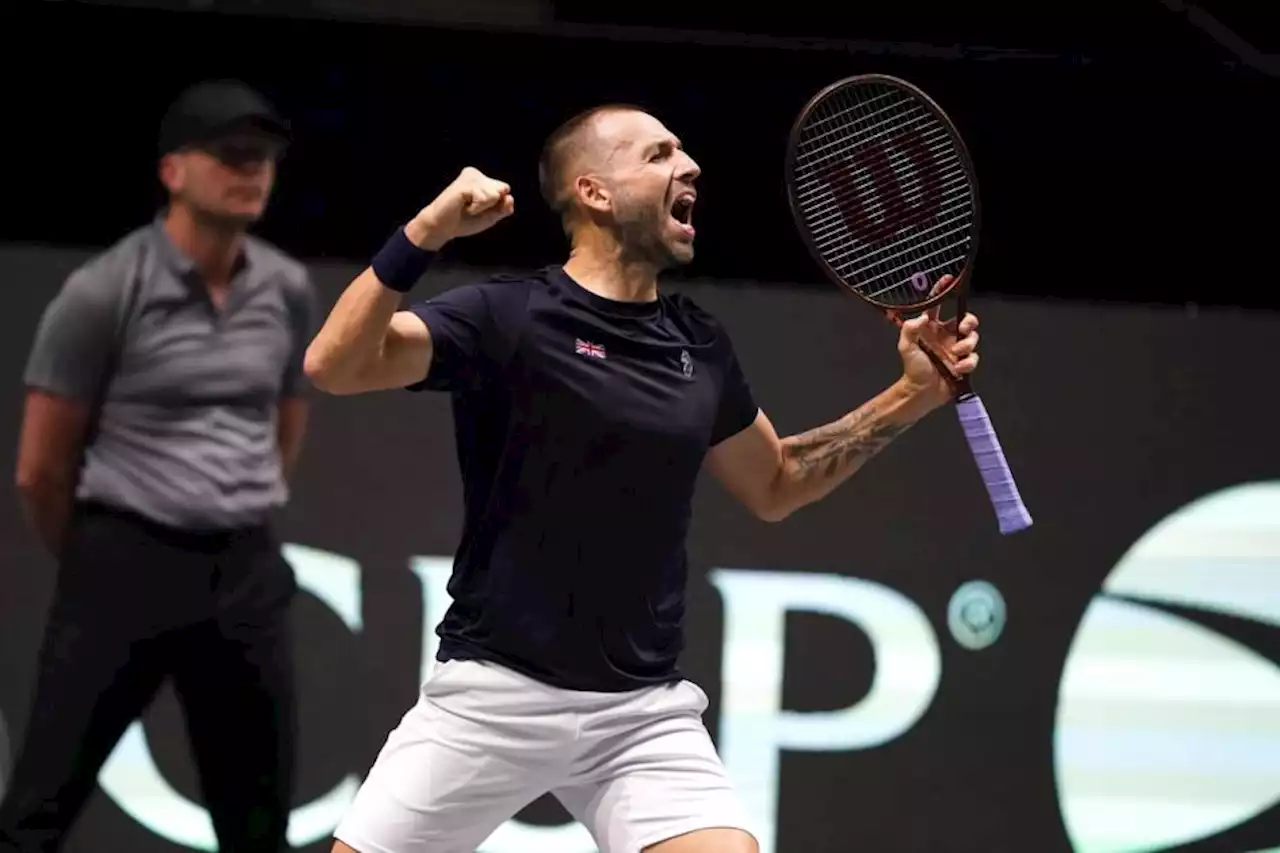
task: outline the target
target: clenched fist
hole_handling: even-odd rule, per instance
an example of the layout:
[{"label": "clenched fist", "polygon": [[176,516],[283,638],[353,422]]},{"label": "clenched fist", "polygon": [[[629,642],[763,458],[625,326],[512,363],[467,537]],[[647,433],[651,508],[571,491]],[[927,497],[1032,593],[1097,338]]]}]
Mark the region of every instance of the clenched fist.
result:
[{"label": "clenched fist", "polygon": [[507,183],[490,178],[473,167],[466,167],[450,185],[446,188],[406,226],[405,231],[410,240],[422,248],[435,251],[452,239],[473,235],[486,230],[514,212],[514,198]]}]

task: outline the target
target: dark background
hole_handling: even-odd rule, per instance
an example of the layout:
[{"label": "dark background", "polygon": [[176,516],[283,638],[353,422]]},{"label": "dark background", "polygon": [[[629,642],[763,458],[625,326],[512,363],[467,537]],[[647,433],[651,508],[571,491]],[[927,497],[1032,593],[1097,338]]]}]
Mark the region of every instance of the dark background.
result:
[{"label": "dark background", "polygon": [[[477,3],[446,21],[444,4],[280,4],[293,18],[267,17],[264,4],[188,3],[183,12],[68,2],[13,2],[1,13],[20,50],[5,51],[5,113],[0,381],[11,389],[0,441],[16,446],[22,366],[39,313],[73,266],[154,213],[153,143],[159,113],[177,90],[201,76],[236,75],[264,89],[294,121],[298,140],[282,168],[279,194],[259,232],[311,263],[326,307],[383,238],[469,164],[514,184],[519,213],[495,231],[451,246],[446,269],[421,286],[427,293],[496,267],[527,268],[563,258],[558,226],[536,201],[534,166],[541,137],[568,114],[603,99],[644,103],[678,133],[702,166],[698,260],[676,281],[728,325],[761,403],[784,434],[832,420],[891,382],[898,368],[890,326],[821,280],[790,225],[781,178],[786,131],[805,98],[836,77],[869,70],[900,74],[927,89],[954,117],[975,155],[986,217],[973,309],[983,318],[981,389],[1036,525],[1017,537],[1001,538],[953,415],[943,411],[913,430],[829,499],[776,526],[753,522],[711,483],[700,489],[690,550],[693,569],[687,671],[712,697],[706,720],[717,731],[723,606],[704,574],[717,567],[839,573],[881,582],[914,600],[929,617],[944,652],[940,692],[924,718],[901,738],[874,749],[828,754],[784,753],[780,770],[778,851],[1068,851],[1053,779],[1052,735],[1058,677],[1079,616],[1116,560],[1151,525],[1194,498],[1237,483],[1280,478],[1273,355],[1280,325],[1270,242],[1275,232],[1277,83],[1157,1],[1119,11],[1058,3],[1007,14],[979,4],[943,14],[915,1],[822,14],[800,2],[756,17],[684,7],[613,6],[507,1]],[[416,693],[422,628],[421,590],[405,564],[412,554],[451,554],[461,518],[446,399],[390,392],[356,400],[320,399],[284,531],[287,540],[352,556],[362,564],[364,632],[355,638],[310,597],[298,603],[303,712],[301,803],[365,768]],[[0,493],[0,712],[20,736],[53,573],[6,491]],[[866,637],[836,619],[798,613],[788,618],[784,707],[800,711],[848,706],[866,691],[875,664]],[[1008,601],[1009,627],[991,649],[966,652],[949,639],[945,607],[956,586],[975,577],[995,582]],[[170,851],[99,794],[68,849]],[[167,693],[146,718],[153,749],[168,780],[197,799],[178,715]],[[1185,851],[1238,853],[1280,843],[1276,814]],[[1265,48],[1268,22],[1234,11],[1230,23]],[[542,802],[525,817],[554,822],[560,814]]]},{"label": "dark background", "polygon": [[[939,4],[913,0],[828,7],[802,0],[754,13],[691,3],[672,6],[512,0],[370,3],[369,9],[410,8],[437,19],[448,4],[489,12],[494,20],[445,27],[351,20],[146,10],[112,4],[26,1],[6,4],[4,12],[23,49],[6,51],[4,235],[9,239],[97,246],[112,241],[126,225],[148,216],[156,199],[153,150],[156,122],[168,100],[195,77],[240,76],[265,89],[294,120],[300,138],[282,171],[282,186],[262,233],[303,256],[362,259],[468,164],[513,183],[520,220],[453,249],[457,259],[488,266],[553,263],[563,251],[558,227],[537,201],[535,164],[542,137],[569,114],[605,99],[646,104],[681,137],[702,166],[696,275],[825,286],[794,233],[782,185],[786,131],[807,97],[836,78],[869,70],[901,75],[923,87],[952,115],[973,152],[985,205],[978,292],[1095,299],[1278,307],[1269,252],[1280,180],[1275,161],[1280,80],[1253,69],[1157,0],[1127,4],[1041,3],[1016,10],[1001,3]],[[212,10],[318,9],[331,18],[363,5],[349,0],[289,3],[135,0],[137,4]],[[1241,3],[1228,20],[1262,42],[1280,29]],[[615,15],[630,26],[600,24]]]}]

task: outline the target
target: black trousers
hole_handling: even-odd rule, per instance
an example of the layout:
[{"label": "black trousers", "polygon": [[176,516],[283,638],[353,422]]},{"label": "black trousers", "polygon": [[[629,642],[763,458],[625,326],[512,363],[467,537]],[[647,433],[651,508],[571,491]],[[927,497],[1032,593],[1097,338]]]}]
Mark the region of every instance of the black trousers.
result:
[{"label": "black trousers", "polygon": [[297,584],[267,527],[204,534],[176,531],[116,510],[81,504],[72,516],[39,660],[36,693],[25,736],[0,813],[0,852],[56,851],[95,787],[97,774],[127,726],[147,707],[167,677],[172,679],[185,715],[203,796],[223,853],[278,853],[289,850],[286,837],[293,781],[295,714],[289,605]]}]

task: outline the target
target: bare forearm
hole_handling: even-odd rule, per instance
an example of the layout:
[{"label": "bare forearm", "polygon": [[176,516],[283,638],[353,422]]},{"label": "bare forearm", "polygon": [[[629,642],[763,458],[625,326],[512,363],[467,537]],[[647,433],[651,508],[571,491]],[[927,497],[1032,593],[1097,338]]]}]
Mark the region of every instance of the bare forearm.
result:
[{"label": "bare forearm", "polygon": [[341,294],[319,332],[308,347],[305,365],[307,375],[321,390],[335,390],[343,384],[343,380],[359,375],[364,368],[380,356],[392,318],[401,305],[402,294],[382,285],[371,268],[366,268]]},{"label": "bare forearm", "polygon": [[73,498],[73,487],[68,484],[43,484],[20,489],[19,493],[22,506],[28,522],[48,552],[56,557],[60,553]]},{"label": "bare forearm", "polygon": [[301,452],[301,435],[281,431],[279,437],[279,448],[282,472],[285,481],[291,481]]},{"label": "bare forearm", "polygon": [[[372,267],[368,267],[348,285],[335,304],[321,329],[309,346],[306,354],[305,369],[308,376],[317,387],[324,391],[338,392],[383,357],[393,318],[401,306],[403,294],[381,283]],[[412,243],[430,251],[437,251],[443,244],[429,226],[416,219],[405,225],[404,232]]]},{"label": "bare forearm", "polygon": [[873,457],[930,411],[930,407],[900,381],[837,421],[782,440],[783,463],[776,489],[776,500],[787,513],[823,498],[857,471]]},{"label": "bare forearm", "polygon": [[309,403],[301,398],[289,398],[280,403],[277,431],[282,470],[286,480],[291,480],[300,455],[309,414]]}]

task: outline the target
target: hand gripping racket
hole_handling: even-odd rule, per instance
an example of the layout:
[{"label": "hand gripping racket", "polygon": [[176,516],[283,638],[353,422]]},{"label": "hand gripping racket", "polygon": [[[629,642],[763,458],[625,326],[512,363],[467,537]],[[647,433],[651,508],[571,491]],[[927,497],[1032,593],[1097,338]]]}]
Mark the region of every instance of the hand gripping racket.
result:
[{"label": "hand gripping racket", "polygon": [[[964,317],[967,289],[977,251],[980,213],[977,183],[969,153],[950,119],[926,94],[905,80],[869,73],[840,80],[817,93],[802,109],[792,128],[787,153],[787,184],[791,208],[799,233],[822,270],[835,283],[872,304],[901,326],[903,314],[916,314],[939,303],[953,292],[958,296],[956,322]],[[1002,535],[1029,528],[1033,521],[1023,503],[983,403],[965,377],[955,377],[938,354],[921,345],[936,367],[956,390],[956,405],[960,422],[993,505]],[[945,275],[953,276],[949,286],[934,286]]]}]

